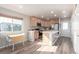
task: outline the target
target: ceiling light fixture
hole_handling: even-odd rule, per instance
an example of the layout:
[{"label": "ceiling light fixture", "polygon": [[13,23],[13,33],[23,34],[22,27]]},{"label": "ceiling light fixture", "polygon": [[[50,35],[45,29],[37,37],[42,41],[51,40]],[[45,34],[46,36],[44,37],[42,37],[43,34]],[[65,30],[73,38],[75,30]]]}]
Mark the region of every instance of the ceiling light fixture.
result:
[{"label": "ceiling light fixture", "polygon": [[45,16],[40,16],[43,18]]},{"label": "ceiling light fixture", "polygon": [[53,12],[55,11],[51,11],[51,14],[55,13]]},{"label": "ceiling light fixture", "polygon": [[63,12],[62,10],[62,13],[66,13],[65,9]]},{"label": "ceiling light fixture", "polygon": [[63,16],[66,17],[66,15]]},{"label": "ceiling light fixture", "polygon": [[56,17],[58,15],[55,14],[54,16]]},{"label": "ceiling light fixture", "polygon": [[19,8],[22,9],[24,7],[21,5],[19,5]]}]

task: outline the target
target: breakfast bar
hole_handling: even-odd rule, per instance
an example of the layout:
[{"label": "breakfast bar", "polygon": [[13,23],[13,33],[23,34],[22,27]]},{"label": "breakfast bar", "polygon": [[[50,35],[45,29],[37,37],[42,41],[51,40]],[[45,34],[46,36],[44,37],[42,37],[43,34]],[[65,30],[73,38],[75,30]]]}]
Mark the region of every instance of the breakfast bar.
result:
[{"label": "breakfast bar", "polygon": [[53,30],[49,31],[44,31],[42,32],[43,34],[42,40],[44,41],[42,41],[44,45],[48,45],[52,46],[57,39],[54,39],[56,34],[58,33],[58,31],[54,31]]}]

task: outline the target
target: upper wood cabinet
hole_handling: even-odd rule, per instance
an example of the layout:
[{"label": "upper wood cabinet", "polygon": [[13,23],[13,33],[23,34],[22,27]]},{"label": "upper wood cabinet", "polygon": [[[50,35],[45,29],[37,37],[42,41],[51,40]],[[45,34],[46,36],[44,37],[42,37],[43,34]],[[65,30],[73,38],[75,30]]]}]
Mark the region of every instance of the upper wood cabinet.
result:
[{"label": "upper wood cabinet", "polygon": [[30,20],[30,25],[32,26],[36,26],[37,25],[36,22],[37,24],[37,19],[35,17],[31,17]]},{"label": "upper wood cabinet", "polygon": [[58,18],[56,18],[49,20],[43,20],[35,17],[31,17],[30,20],[30,25],[33,26],[37,26],[37,23],[41,23],[42,26],[48,27],[52,25],[52,24],[59,23],[59,22]]}]

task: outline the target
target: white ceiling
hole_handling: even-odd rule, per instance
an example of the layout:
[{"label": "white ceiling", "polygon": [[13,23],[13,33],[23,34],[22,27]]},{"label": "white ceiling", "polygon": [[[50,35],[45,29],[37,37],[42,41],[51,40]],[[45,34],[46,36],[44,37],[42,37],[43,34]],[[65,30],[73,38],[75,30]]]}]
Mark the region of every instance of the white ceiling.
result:
[{"label": "white ceiling", "polygon": [[[56,17],[70,17],[72,14],[73,9],[74,10],[75,5],[71,4],[0,4],[0,7],[12,10],[13,11],[17,11],[15,12],[21,13],[25,15],[34,16],[41,18],[42,16],[44,16],[42,17],[47,19],[55,17],[55,16],[53,15],[58,15]],[[51,14],[51,12],[52,11],[55,13]],[[62,13],[62,11],[65,11],[65,13]]]}]

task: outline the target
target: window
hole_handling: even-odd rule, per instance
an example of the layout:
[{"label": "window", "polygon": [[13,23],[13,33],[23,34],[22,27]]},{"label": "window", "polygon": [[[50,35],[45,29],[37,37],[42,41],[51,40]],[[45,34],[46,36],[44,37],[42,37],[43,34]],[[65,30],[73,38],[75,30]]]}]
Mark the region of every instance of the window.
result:
[{"label": "window", "polygon": [[68,28],[68,22],[63,22],[63,30],[67,30]]},{"label": "window", "polygon": [[21,31],[22,29],[22,20],[10,18],[4,17],[1,16],[0,19],[0,29],[1,33],[3,31]]},{"label": "window", "polygon": [[0,31],[11,31],[12,19],[10,18],[0,17]]},{"label": "window", "polygon": [[13,19],[13,31],[21,31],[22,25],[22,20]]}]

